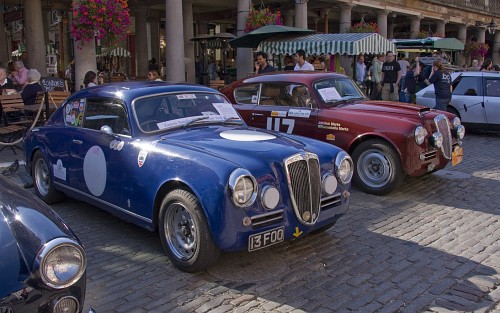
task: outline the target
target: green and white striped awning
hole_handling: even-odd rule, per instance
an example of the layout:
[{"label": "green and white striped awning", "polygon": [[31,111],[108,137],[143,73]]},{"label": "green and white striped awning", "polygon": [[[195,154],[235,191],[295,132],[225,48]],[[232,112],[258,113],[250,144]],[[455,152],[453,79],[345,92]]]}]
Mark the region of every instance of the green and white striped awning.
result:
[{"label": "green and white striped awning", "polygon": [[22,56],[22,52],[18,52],[20,51],[17,49],[11,52],[11,56],[15,57],[19,57]]},{"label": "green and white striped awning", "polygon": [[395,44],[377,33],[339,33],[335,34],[288,35],[283,35],[264,40],[260,44],[258,50],[273,54],[295,54],[297,50],[302,49],[308,54],[337,54],[357,55],[361,53],[368,54],[384,53],[388,51],[396,51]]},{"label": "green and white striped awning", "polygon": [[113,49],[108,51],[102,51],[104,52],[98,55],[99,56],[112,56],[125,57],[129,57],[131,56],[130,52],[126,49],[122,47],[117,47]]}]

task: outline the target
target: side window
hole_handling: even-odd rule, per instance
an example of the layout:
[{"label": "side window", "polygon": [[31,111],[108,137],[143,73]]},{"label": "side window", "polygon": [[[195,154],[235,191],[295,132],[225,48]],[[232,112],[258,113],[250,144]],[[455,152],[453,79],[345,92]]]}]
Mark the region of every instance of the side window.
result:
[{"label": "side window", "polygon": [[114,133],[119,134],[129,135],[129,128],[127,116],[125,109],[122,103],[112,99],[87,99],[85,115],[83,121],[83,127],[89,129],[100,130],[102,126],[106,125],[111,127]]},{"label": "side window", "polygon": [[315,108],[316,104],[313,97],[311,95],[310,91],[308,87],[304,85],[289,85],[286,89],[292,91],[287,93],[291,95],[288,101],[288,105],[290,106],[306,108]]},{"label": "side window", "polygon": [[486,86],[485,96],[496,97],[500,97],[500,79],[498,78],[496,79],[486,79],[485,88]]},{"label": "side window", "polygon": [[460,77],[462,78],[456,80],[453,84],[453,95],[457,95],[478,96],[482,96],[482,91],[480,87],[480,81],[481,77]]},{"label": "side window", "polygon": [[86,100],[87,99],[79,99],[71,102],[66,102],[64,109],[65,114],[64,118],[66,126],[71,126],[80,127],[82,124],[82,120],[85,108]]},{"label": "side window", "polygon": [[251,84],[247,85],[244,85],[238,88],[234,91],[234,96],[237,103],[244,104],[257,104],[258,100],[258,96],[260,85],[261,84]]}]

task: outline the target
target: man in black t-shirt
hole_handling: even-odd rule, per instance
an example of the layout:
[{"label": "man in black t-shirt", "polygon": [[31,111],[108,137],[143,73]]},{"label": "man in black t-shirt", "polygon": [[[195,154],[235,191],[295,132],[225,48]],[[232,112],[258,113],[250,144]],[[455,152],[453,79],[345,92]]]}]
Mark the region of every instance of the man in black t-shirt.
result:
[{"label": "man in black t-shirt", "polygon": [[382,66],[382,100],[399,101],[399,96],[398,92],[399,88],[399,84],[402,74],[401,68],[399,63],[395,59],[394,55],[392,51],[388,51],[386,54],[386,60]]}]

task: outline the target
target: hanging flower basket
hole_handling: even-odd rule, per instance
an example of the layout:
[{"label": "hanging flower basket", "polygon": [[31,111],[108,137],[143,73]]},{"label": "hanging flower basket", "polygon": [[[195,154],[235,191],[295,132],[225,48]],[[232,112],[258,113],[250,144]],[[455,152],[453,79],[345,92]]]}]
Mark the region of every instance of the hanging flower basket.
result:
[{"label": "hanging flower basket", "polygon": [[73,21],[72,19],[71,32],[76,41],[87,42],[96,39],[104,40],[105,44],[109,46],[116,46],[118,42],[125,39],[127,35],[127,31],[130,21],[129,10],[127,0],[81,0],[72,2]]},{"label": "hanging flower basket", "polygon": [[464,49],[465,55],[472,58],[472,59],[483,60],[487,54],[489,49],[489,45],[485,43],[475,42],[477,41],[466,42]]},{"label": "hanging flower basket", "polygon": [[365,23],[367,22],[359,22],[361,23],[356,23],[352,26],[350,28],[348,32],[351,33],[378,33],[378,28],[377,23],[373,22]]},{"label": "hanging flower basket", "polygon": [[256,9],[251,5],[249,14],[244,32],[248,33],[260,27],[267,25],[283,25],[281,17],[281,13],[279,10],[274,13],[272,13],[269,7],[263,7]]}]

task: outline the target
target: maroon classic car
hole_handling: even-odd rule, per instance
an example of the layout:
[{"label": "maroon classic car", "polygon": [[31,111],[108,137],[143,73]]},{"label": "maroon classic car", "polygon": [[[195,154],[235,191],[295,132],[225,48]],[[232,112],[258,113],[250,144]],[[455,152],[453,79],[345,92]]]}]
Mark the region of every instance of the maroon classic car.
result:
[{"label": "maroon classic car", "polygon": [[448,112],[432,110],[426,107],[396,102],[367,100],[352,79],[343,75],[324,72],[306,72],[273,73],[255,76],[237,81],[225,87],[222,91],[232,102],[245,121],[251,126],[276,130],[318,139],[334,144],[350,153],[355,163],[354,182],[366,192],[381,195],[389,193],[401,183],[406,175],[418,176],[444,168],[451,161],[454,166],[462,160],[461,140],[465,132],[459,118]]}]

